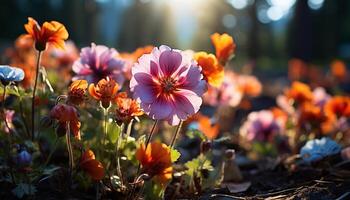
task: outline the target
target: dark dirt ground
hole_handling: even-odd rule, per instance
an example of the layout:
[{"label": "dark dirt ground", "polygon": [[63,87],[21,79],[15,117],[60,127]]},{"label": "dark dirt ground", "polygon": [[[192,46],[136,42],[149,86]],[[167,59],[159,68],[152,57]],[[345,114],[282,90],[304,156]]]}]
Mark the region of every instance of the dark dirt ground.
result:
[{"label": "dark dirt ground", "polygon": [[251,182],[251,186],[246,191],[238,193],[230,194],[229,189],[220,189],[212,191],[202,196],[200,199],[237,200],[245,199],[246,200],[260,199],[273,200],[280,200],[284,199],[289,200],[302,200],[306,199],[315,200],[350,200],[350,162],[341,162],[330,166],[327,160],[315,166],[303,166],[291,172],[280,166],[272,170],[262,171],[253,175],[245,175],[246,179]]}]

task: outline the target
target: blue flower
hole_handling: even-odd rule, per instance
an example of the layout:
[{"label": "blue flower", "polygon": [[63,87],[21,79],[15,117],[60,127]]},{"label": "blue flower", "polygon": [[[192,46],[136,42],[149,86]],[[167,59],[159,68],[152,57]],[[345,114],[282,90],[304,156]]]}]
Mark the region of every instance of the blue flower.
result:
[{"label": "blue flower", "polygon": [[29,166],[32,160],[32,155],[25,150],[22,150],[19,154],[18,152],[17,159],[17,164],[21,165],[22,166]]},{"label": "blue flower", "polygon": [[21,81],[24,79],[24,71],[22,69],[5,65],[0,65],[0,79],[2,83],[4,83],[14,81],[16,82]]},{"label": "blue flower", "polygon": [[315,161],[321,160],[323,158],[327,156],[336,154],[340,152],[341,150],[341,146],[336,142],[329,138],[325,137],[321,138],[323,139],[316,139],[308,141],[305,145],[301,148],[300,153],[301,156],[304,161],[309,163]]}]

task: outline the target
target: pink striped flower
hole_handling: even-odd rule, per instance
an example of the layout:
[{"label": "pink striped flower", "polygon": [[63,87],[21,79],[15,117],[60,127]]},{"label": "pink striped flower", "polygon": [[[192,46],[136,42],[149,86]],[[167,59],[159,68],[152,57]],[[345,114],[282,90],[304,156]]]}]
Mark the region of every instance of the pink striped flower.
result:
[{"label": "pink striped flower", "polygon": [[130,87],[134,94],[134,98],[138,99],[141,103],[142,108],[152,119],[161,120],[167,120],[169,124],[174,125],[179,124],[180,120],[185,120],[191,115],[195,114],[199,109],[202,103],[202,99],[201,97],[206,90],[206,84],[201,73],[201,69],[192,58],[181,51],[172,49],[166,46],[161,46],[158,48],[154,48],[150,54],[144,54],[132,68],[132,78],[130,82]]},{"label": "pink striped flower", "polygon": [[101,79],[105,79],[107,77],[114,80],[121,86],[122,86],[125,79],[124,75],[125,69],[125,63],[122,59],[117,58],[119,54],[115,49],[111,48],[111,49],[105,46],[101,45],[96,45],[92,42],[91,47],[86,47],[81,49],[80,58],[76,61],[74,63],[72,67],[73,72],[76,74],[73,78],[73,80],[86,80],[90,83],[94,83],[97,84]]}]

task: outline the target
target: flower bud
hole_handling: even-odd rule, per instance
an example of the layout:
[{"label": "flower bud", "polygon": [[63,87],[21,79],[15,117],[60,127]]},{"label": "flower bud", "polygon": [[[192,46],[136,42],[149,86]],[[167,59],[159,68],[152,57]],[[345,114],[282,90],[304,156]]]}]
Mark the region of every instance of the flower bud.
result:
[{"label": "flower bud", "polygon": [[31,164],[32,158],[31,154],[26,151],[27,150],[22,150],[19,154],[18,152],[17,159],[17,164],[19,164],[21,166],[26,167],[24,166],[29,166]]}]

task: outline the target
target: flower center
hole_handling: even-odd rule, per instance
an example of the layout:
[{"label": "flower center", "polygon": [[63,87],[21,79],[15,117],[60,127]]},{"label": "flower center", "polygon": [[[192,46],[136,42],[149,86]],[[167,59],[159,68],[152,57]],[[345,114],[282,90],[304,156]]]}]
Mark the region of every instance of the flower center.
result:
[{"label": "flower center", "polygon": [[166,78],[162,80],[161,81],[161,86],[164,92],[166,93],[170,93],[176,89],[175,80],[173,78],[169,77],[167,78]]}]

